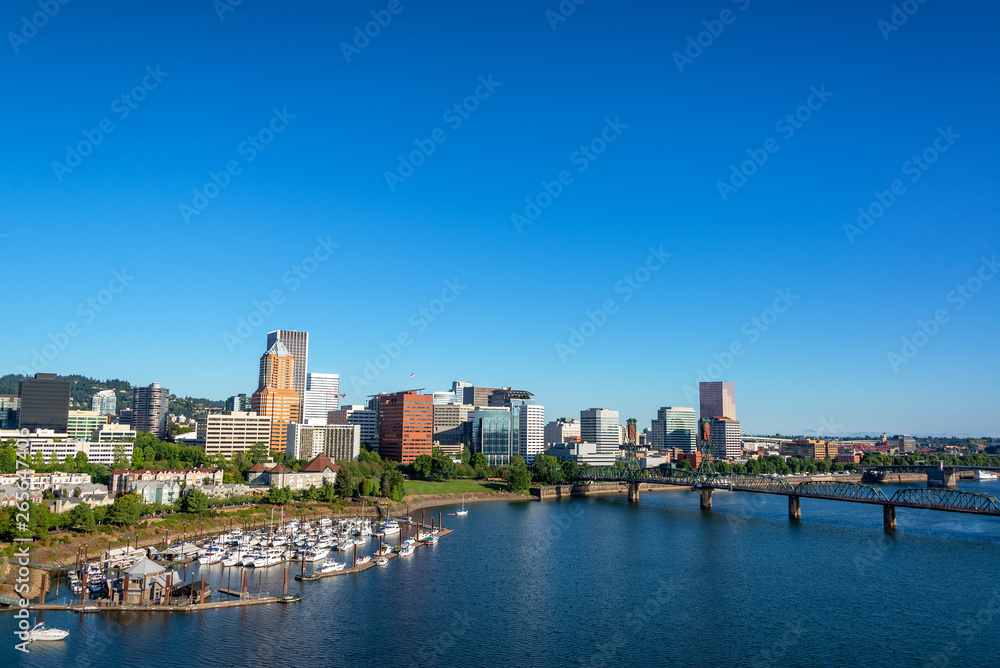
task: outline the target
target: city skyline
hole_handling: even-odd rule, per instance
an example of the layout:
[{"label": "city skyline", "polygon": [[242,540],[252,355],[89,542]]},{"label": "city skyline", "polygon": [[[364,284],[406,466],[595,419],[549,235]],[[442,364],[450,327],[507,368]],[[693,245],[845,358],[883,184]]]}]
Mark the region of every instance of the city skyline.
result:
[{"label": "city skyline", "polygon": [[[584,4],[553,20],[539,3],[409,5],[357,53],[346,49],[375,6],[291,2],[281,10],[243,2],[219,18],[210,3],[186,0],[157,8],[155,27],[132,5],[114,0],[79,12],[69,7],[9,48],[8,87],[17,99],[0,164],[0,256],[12,263],[42,256],[50,267],[76,267],[73,282],[61,271],[37,272],[8,294],[8,312],[29,315],[8,333],[8,371],[74,373],[163,385],[180,395],[222,398],[254,389],[252,372],[265,334],[282,326],[312,333],[309,367],[339,375],[346,401],[410,386],[410,372],[428,389],[445,390],[454,379],[531,388],[551,416],[572,416],[587,406],[609,406],[645,422],[662,406],[696,406],[698,382],[726,380],[740,385],[740,422],[749,431],[1000,434],[995,333],[1000,322],[1000,234],[992,194],[1000,189],[992,91],[995,3],[924,4],[902,24],[885,28],[893,9],[855,0],[830,8],[792,3]],[[14,36],[39,6],[31,3],[0,9],[0,20]],[[152,305],[176,316],[154,326],[137,316]],[[101,32],[103,48],[94,49],[89,35],[107,24],[123,28]]]}]

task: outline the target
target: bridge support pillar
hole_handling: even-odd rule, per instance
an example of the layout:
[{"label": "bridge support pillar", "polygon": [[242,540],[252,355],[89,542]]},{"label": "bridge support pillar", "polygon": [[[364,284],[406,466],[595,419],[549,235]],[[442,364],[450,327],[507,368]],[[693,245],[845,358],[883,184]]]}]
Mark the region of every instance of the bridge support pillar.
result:
[{"label": "bridge support pillar", "polygon": [[800,497],[796,496],[789,496],[788,499],[789,502],[788,507],[789,520],[801,520],[801,514]]},{"label": "bridge support pillar", "polygon": [[629,502],[638,503],[640,495],[640,483],[630,482],[628,485],[628,498]]},{"label": "bridge support pillar", "polygon": [[701,499],[700,500],[700,508],[703,510],[712,510],[712,499],[713,489],[703,489],[699,491]]},{"label": "bridge support pillar", "polygon": [[883,505],[884,514],[883,512],[884,524],[884,530],[891,533],[897,529],[896,508],[892,505]]}]

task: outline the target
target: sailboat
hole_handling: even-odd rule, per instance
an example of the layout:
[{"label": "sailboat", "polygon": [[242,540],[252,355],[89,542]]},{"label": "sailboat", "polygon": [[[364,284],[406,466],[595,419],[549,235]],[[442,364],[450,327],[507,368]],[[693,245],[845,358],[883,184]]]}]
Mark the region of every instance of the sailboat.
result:
[{"label": "sailboat", "polygon": [[456,511],[456,515],[458,515],[463,516],[468,514],[468,512],[465,508],[465,494],[463,494],[463,502],[462,507],[461,509]]}]

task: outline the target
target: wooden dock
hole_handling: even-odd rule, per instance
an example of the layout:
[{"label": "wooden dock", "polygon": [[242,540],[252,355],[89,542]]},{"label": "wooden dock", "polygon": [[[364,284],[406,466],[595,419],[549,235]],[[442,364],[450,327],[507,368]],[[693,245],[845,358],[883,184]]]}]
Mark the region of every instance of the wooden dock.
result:
[{"label": "wooden dock", "polygon": [[120,604],[96,606],[92,603],[86,604],[57,604],[53,603],[39,604],[32,604],[28,606],[28,610],[49,611],[68,611],[84,613],[115,612],[191,612],[277,603],[282,602],[281,597],[273,596],[261,598],[246,598],[238,600],[207,602],[202,604],[196,603],[184,605],[124,605]]}]

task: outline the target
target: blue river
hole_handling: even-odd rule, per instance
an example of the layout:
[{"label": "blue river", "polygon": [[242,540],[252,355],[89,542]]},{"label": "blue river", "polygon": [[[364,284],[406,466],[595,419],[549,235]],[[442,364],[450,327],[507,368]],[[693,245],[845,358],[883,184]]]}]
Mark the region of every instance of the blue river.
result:
[{"label": "blue river", "polygon": [[[706,666],[1000,666],[1000,585],[990,569],[1000,563],[1000,518],[899,508],[899,531],[885,534],[880,506],[802,499],[802,522],[789,522],[785,497],[742,493],[716,493],[712,511],[700,511],[697,495],[689,491],[644,493],[638,505],[616,496],[543,502],[470,503],[468,516],[446,515],[454,506],[426,511],[445,513],[445,526],[456,530],[434,546],[418,548],[413,557],[360,573],[289,585],[290,591],[302,593],[302,603],[183,613],[43,613],[46,624],[71,632],[64,642],[34,643],[28,655],[16,651],[12,613],[0,613],[0,666],[437,666],[602,666],[633,665]],[[281,592],[283,566],[266,568],[262,591]],[[1000,483],[969,481],[960,488],[1000,495]],[[204,567],[213,588],[220,586],[221,565]]]}]

